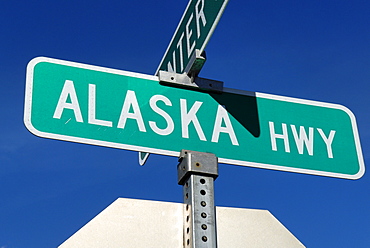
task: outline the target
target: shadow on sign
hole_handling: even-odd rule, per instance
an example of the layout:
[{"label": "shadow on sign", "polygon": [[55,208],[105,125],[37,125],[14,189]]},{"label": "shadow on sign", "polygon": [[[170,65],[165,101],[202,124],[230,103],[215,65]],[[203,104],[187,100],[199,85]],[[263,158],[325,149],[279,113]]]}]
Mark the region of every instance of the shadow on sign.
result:
[{"label": "shadow on sign", "polygon": [[260,137],[260,128],[258,112],[257,104],[257,100],[254,92],[250,92],[250,95],[245,95],[237,94],[229,92],[222,92],[221,94],[215,93],[210,93],[210,97],[211,96],[221,105],[225,106],[226,110],[230,114],[242,125],[255,137]]}]

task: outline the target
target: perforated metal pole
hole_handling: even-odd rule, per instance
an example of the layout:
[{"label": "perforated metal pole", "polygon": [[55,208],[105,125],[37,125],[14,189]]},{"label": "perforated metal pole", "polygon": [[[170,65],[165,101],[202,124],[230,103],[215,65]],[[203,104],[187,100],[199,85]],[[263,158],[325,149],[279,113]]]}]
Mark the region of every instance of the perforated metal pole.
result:
[{"label": "perforated metal pole", "polygon": [[217,157],[213,154],[186,150],[182,150],[180,154],[178,169],[178,183],[183,186],[183,191],[185,207],[184,212],[184,248],[217,248],[216,221],[214,199],[214,181],[218,175],[218,162]]}]

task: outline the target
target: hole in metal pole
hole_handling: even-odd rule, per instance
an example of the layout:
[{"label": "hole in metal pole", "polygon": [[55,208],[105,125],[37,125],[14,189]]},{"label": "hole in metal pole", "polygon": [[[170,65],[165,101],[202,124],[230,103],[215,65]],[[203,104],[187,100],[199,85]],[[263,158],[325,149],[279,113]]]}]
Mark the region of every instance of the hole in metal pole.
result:
[{"label": "hole in metal pole", "polygon": [[201,201],[201,206],[204,207],[207,205],[205,201]]},{"label": "hole in metal pole", "polygon": [[186,207],[186,211],[190,210],[189,209],[189,204],[187,204]]},{"label": "hole in metal pole", "polygon": [[198,162],[196,162],[196,166],[199,167],[200,167],[200,163]]},{"label": "hole in metal pole", "polygon": [[187,239],[187,244],[189,247],[190,241],[190,239]]},{"label": "hole in metal pole", "polygon": [[187,229],[187,235],[190,231],[189,226]]},{"label": "hole in metal pole", "polygon": [[202,190],[200,191],[201,195],[206,195],[206,191],[204,190]]},{"label": "hole in metal pole", "polygon": [[203,230],[207,230],[207,225],[206,224],[202,224],[201,227]]},{"label": "hole in metal pole", "polygon": [[203,242],[207,242],[208,238],[205,236],[203,236],[202,239]]},{"label": "hole in metal pole", "polygon": [[203,184],[207,183],[206,182],[205,179],[201,178],[203,179],[200,179],[200,183]]},{"label": "hole in metal pole", "polygon": [[204,212],[202,212],[201,215],[202,218],[206,218],[207,216],[208,215]]},{"label": "hole in metal pole", "polygon": [[188,199],[189,195],[188,197],[188,193],[186,193],[185,198]]},{"label": "hole in metal pole", "polygon": [[189,222],[190,219],[189,214],[186,219],[186,222]]}]

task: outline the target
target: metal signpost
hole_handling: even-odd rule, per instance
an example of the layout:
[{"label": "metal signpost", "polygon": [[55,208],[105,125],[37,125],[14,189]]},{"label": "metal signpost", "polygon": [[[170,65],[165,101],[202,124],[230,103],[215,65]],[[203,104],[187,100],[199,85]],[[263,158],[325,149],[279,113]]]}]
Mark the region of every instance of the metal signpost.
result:
[{"label": "metal signpost", "polygon": [[183,185],[183,192],[185,207],[183,224],[184,222],[184,246],[193,248],[204,247],[217,247],[216,222],[216,214],[214,202],[214,181],[218,176],[218,163],[217,158],[214,154],[194,151],[182,150],[180,156],[180,162],[178,166],[178,181],[180,185]]}]

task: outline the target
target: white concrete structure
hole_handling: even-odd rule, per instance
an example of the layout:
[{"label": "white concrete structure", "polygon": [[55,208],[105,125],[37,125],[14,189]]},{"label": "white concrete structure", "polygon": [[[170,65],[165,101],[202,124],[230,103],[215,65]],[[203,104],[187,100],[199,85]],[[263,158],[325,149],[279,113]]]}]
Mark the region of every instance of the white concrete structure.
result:
[{"label": "white concrete structure", "polygon": [[[175,203],[119,198],[62,244],[58,248],[177,248],[183,248],[183,215],[184,205],[181,203]],[[242,209],[238,208],[220,207],[216,207],[217,221],[218,248],[232,248],[259,247],[264,248],[275,247],[292,248],[305,246],[297,239],[267,210]]]}]

